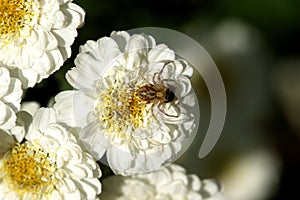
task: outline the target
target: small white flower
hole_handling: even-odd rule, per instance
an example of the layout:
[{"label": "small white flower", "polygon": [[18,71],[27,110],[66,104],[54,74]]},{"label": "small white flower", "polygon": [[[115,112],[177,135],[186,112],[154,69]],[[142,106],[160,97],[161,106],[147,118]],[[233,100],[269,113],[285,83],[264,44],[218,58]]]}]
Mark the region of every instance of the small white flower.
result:
[{"label": "small white flower", "polygon": [[0,146],[0,199],[6,200],[25,199],[39,200],[40,199],[97,199],[97,194],[101,193],[101,184],[98,179],[102,175],[99,167],[91,155],[85,152],[79,145],[75,136],[72,135],[72,129],[63,126],[56,123],[55,114],[52,109],[47,109],[41,108],[33,118],[27,112],[19,112],[21,118],[19,122],[23,121],[23,127],[26,133],[25,139],[21,142],[16,142],[13,137],[4,131],[0,131],[0,139],[6,144]]},{"label": "small white flower", "polygon": [[9,72],[6,68],[0,67],[0,114],[1,112],[0,119],[0,129],[7,130],[8,130],[14,126],[16,121],[16,116],[15,112],[19,111],[20,107],[21,97],[23,92],[21,88],[21,83],[17,78],[13,78],[11,77]]},{"label": "small white flower", "polygon": [[89,41],[80,48],[80,52],[75,61],[76,67],[69,71],[66,76],[67,80],[76,90],[63,92],[57,95],[54,107],[60,120],[71,126],[80,127],[81,129],[79,136],[87,148],[96,159],[101,159],[105,154],[109,166],[117,173],[129,174],[156,170],[178,158],[185,149],[183,143],[187,144],[190,139],[196,132],[198,112],[196,98],[191,87],[190,78],[194,71],[185,60],[175,60],[175,53],[163,44],[156,45],[154,38],[143,34],[138,34],[131,36],[126,32],[113,32],[110,37],[101,38],[97,41]]},{"label": "small white flower", "polygon": [[21,79],[24,88],[32,87],[43,79],[46,78],[60,67],[66,59],[70,57],[71,53],[70,47],[77,35],[76,29],[83,23],[85,12],[70,0],[6,0],[0,2],[0,66],[4,66],[10,68],[15,75]]},{"label": "small white flower", "polygon": [[224,200],[224,198],[220,191],[220,187],[217,182],[211,179],[200,180],[199,177],[193,174],[187,174],[184,168],[174,164],[156,171],[146,174],[140,174],[132,176],[122,177],[124,176],[111,176],[103,180],[103,190],[100,196],[101,199],[110,200],[181,200]]},{"label": "small white flower", "polygon": [[272,195],[278,191],[279,182],[281,174],[281,164],[279,159],[277,155],[271,150],[264,147],[263,148],[256,146],[255,150],[245,153],[239,156],[232,156],[231,162],[226,167],[221,177],[226,188],[224,194],[228,199],[233,200],[262,200],[269,199]]}]

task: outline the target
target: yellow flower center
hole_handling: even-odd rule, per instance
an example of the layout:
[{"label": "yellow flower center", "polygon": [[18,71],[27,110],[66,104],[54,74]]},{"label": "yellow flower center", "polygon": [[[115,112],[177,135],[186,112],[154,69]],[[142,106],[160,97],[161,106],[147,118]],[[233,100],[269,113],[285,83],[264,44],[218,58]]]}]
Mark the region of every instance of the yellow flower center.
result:
[{"label": "yellow flower center", "polygon": [[117,138],[123,138],[127,136],[126,131],[133,130],[137,128],[145,128],[148,126],[149,122],[153,116],[152,115],[151,110],[152,104],[148,102],[142,101],[134,95],[134,90],[128,86],[122,85],[121,88],[112,88],[105,93],[103,93],[98,97],[98,101],[96,105],[96,111],[100,121],[104,126],[107,133],[118,133]]},{"label": "yellow flower center", "polygon": [[19,36],[21,31],[24,27],[29,25],[32,20],[34,16],[34,11],[33,11],[36,4],[35,0],[0,0],[0,36],[3,38],[4,37],[8,39],[12,39],[12,35],[15,36]]},{"label": "yellow flower center", "polygon": [[22,144],[17,143],[9,153],[7,153],[4,159],[3,166],[1,170],[4,175],[4,180],[6,184],[7,182],[9,188],[17,193],[21,197],[27,193],[31,193],[36,199],[40,199],[42,195],[46,195],[50,193],[54,189],[53,184],[55,180],[54,174],[56,167],[54,159],[54,155],[51,155],[51,153],[45,151],[36,141],[28,142],[28,141]]}]

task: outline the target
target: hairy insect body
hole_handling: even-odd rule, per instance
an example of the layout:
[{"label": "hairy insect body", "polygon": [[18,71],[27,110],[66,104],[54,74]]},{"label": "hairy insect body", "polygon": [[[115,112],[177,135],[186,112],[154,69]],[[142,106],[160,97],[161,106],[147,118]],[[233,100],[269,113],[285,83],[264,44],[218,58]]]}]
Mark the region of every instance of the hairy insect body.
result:
[{"label": "hairy insect body", "polygon": [[160,104],[172,102],[174,99],[174,93],[167,87],[163,85],[159,84],[152,84],[148,83],[140,87],[135,91],[134,96],[141,100],[142,101],[149,103],[156,104]]},{"label": "hairy insect body", "polygon": [[[153,77],[152,78],[152,83],[148,81],[144,78],[147,82],[144,84],[140,85],[136,88],[134,89],[130,106],[130,109],[131,113],[140,113],[143,111],[148,110],[149,107],[154,115],[153,108],[155,106],[163,113],[168,116],[173,117],[178,117],[177,115],[169,114],[165,112],[163,108],[162,108],[164,104],[173,102],[175,100],[175,96],[174,92],[170,89],[166,83],[167,82],[175,82],[175,80],[169,79],[162,79],[161,75],[166,68],[168,64],[170,64],[172,61],[165,63],[159,72],[154,73]],[[144,108],[142,109],[139,108]]]},{"label": "hairy insect body", "polygon": [[162,84],[155,83],[155,84],[148,83],[141,86],[136,89],[133,95],[133,99],[137,99],[138,104],[140,105],[144,105],[146,104],[151,105],[151,109],[153,113],[153,106],[157,105],[158,109],[167,116],[176,117],[178,116],[171,115],[166,113],[162,108],[164,104],[173,102],[175,98],[175,94],[173,93],[171,89]]}]

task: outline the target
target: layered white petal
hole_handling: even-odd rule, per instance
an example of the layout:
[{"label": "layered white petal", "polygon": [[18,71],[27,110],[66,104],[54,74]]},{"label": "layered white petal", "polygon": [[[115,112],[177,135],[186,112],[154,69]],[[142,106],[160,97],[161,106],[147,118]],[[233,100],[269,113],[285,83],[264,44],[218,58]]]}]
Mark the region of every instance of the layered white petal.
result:
[{"label": "layered white petal", "polygon": [[126,45],[129,39],[130,39],[130,35],[127,32],[123,31],[113,31],[110,36],[118,45],[121,52],[124,52],[125,50]]},{"label": "layered white petal", "polygon": [[[15,10],[24,10],[24,14],[21,16],[17,16],[19,12],[16,12],[16,16],[12,15],[6,19],[4,27],[9,30],[7,34],[0,33],[0,60],[12,70],[14,75],[22,80],[22,88],[32,87],[43,79],[46,78],[61,67],[66,59],[70,57],[71,53],[70,46],[72,45],[77,34],[76,28],[80,27],[83,24],[85,13],[83,9],[76,5],[70,0],[62,2],[58,0],[45,0],[43,1],[29,0],[20,3],[20,7],[16,6]],[[19,28],[15,28],[10,24],[10,17],[12,21],[18,18],[23,18],[22,23]],[[0,6],[6,6],[6,2],[2,2]]]},{"label": "layered white petal", "polygon": [[20,106],[21,98],[23,92],[21,88],[21,83],[18,79],[14,78],[11,77],[9,71],[4,67],[0,66],[0,110],[1,114],[0,119],[0,129],[7,130],[11,129],[15,124],[16,120],[16,115],[15,113],[20,110]]},{"label": "layered white petal", "polygon": [[[25,125],[30,119],[23,115],[23,123],[20,118],[18,125],[21,128],[23,124],[23,130],[26,132],[26,142],[23,141],[18,145],[11,135],[4,132],[0,131],[0,139],[5,141],[5,145],[1,145],[0,150],[0,198],[3,199],[59,199],[85,199],[90,200],[97,199],[97,195],[101,192],[101,184],[98,178],[102,175],[99,167],[91,155],[85,152],[80,145],[74,135],[76,135],[75,130],[58,123],[53,109],[40,108],[31,121],[29,126]],[[9,163],[15,160],[7,161],[11,159],[10,155],[21,156],[18,160],[27,163],[26,159],[31,159],[32,154],[36,154],[32,163],[43,163],[28,169],[29,178],[37,183],[28,190],[27,184],[29,183],[25,178],[24,183],[20,183],[20,177],[17,182],[12,178],[10,169],[7,165],[14,167],[21,165],[16,163],[12,165]],[[14,172],[14,176],[22,176],[22,169],[17,168]],[[34,173],[41,173],[42,170],[44,174],[42,178],[38,175],[34,175]],[[19,148],[24,149],[17,153]],[[18,130],[12,128],[12,132]],[[42,187],[38,187],[38,184],[42,184]],[[27,150],[27,155],[23,155]],[[12,153],[11,148],[15,149]],[[25,164],[24,168],[28,167]]]},{"label": "layered white petal", "polygon": [[94,122],[89,124],[79,132],[79,137],[85,146],[94,157],[96,160],[100,160],[103,156],[108,148],[110,147],[110,143],[108,141],[105,137],[100,137],[98,136],[102,134],[98,129],[97,123]]},{"label": "layered white petal", "polygon": [[37,111],[40,107],[40,104],[38,102],[34,101],[24,101],[26,102],[22,102],[21,106],[21,110],[24,111],[28,112],[29,114],[33,116]]},{"label": "layered white petal", "polygon": [[[103,184],[103,191],[99,197],[106,200],[133,199],[144,199],[159,200],[163,199],[174,200],[223,200],[225,199],[217,182],[213,182],[209,180],[200,180],[198,176],[189,174],[182,167],[173,164],[167,167],[161,169],[157,171],[145,174],[140,174],[132,176],[125,177],[121,176],[112,176],[104,179]],[[210,184],[209,188],[215,188],[208,192],[206,188],[206,183]],[[191,187],[196,185],[198,187]]]},{"label": "layered white petal", "polygon": [[149,51],[148,58],[149,62],[152,63],[163,61],[175,60],[175,55],[174,51],[170,49],[164,44],[161,44],[154,47],[154,48]]},{"label": "layered white petal", "polygon": [[26,134],[27,133],[32,122],[32,115],[28,113],[25,111],[19,111],[16,115],[17,117],[15,126],[12,127],[9,132],[13,135],[17,142],[21,143],[24,139]]},{"label": "layered white petal", "polygon": [[8,106],[4,103],[0,101],[0,110],[1,114],[0,119],[0,129],[7,130],[8,130],[15,125],[16,117],[15,112]]},{"label": "layered white petal", "polygon": [[144,34],[136,34],[131,36],[125,31],[117,32],[113,31],[110,37],[103,37],[96,41],[88,41],[80,47],[80,52],[77,56],[75,62],[76,67],[72,68],[66,75],[68,82],[74,87],[75,91],[66,91],[57,95],[54,107],[60,122],[80,128],[79,137],[89,151],[95,158],[105,162],[116,172],[124,175],[157,170],[178,158],[186,148],[186,144],[190,144],[197,131],[199,116],[197,98],[193,92],[190,80],[193,70],[187,61],[176,59],[175,53],[164,44],[156,44],[154,37]]},{"label": "layered white petal", "polygon": [[94,100],[89,97],[80,91],[74,91],[76,90],[72,91],[65,91],[58,94],[55,98],[55,102],[54,107],[56,112],[56,116],[58,120],[59,121],[73,127],[84,127],[88,124],[89,120],[90,113],[92,112],[94,105]]}]

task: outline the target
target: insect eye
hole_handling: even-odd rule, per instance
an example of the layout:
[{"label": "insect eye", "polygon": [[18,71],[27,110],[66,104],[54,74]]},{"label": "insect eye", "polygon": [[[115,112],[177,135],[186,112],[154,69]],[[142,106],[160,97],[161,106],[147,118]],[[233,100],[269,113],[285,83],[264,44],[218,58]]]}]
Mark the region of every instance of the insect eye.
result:
[{"label": "insect eye", "polygon": [[175,95],[172,91],[172,90],[168,88],[166,91],[166,101],[167,103],[171,102],[175,99]]}]

